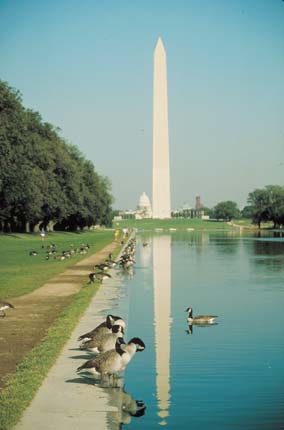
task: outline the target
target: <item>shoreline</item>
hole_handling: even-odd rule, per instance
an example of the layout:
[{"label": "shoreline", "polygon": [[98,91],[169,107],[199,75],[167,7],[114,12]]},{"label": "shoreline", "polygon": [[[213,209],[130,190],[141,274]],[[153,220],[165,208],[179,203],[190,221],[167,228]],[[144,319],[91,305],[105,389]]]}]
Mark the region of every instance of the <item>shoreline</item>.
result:
[{"label": "shoreline", "polygon": [[51,430],[55,429],[66,430],[76,430],[82,426],[87,430],[93,430],[94,426],[97,430],[111,430],[117,429],[121,412],[121,389],[108,390],[95,385],[90,379],[85,379],[77,375],[76,368],[83,362],[89,359],[90,355],[85,351],[78,349],[77,337],[93,328],[102,322],[110,311],[116,314],[121,314],[127,321],[128,309],[121,309],[119,303],[120,295],[126,293],[120,279],[115,273],[115,269],[111,269],[113,277],[103,283],[93,297],[87,309],[79,321],[55,362],[29,406],[24,411],[14,430],[30,430],[37,427],[43,430]]}]

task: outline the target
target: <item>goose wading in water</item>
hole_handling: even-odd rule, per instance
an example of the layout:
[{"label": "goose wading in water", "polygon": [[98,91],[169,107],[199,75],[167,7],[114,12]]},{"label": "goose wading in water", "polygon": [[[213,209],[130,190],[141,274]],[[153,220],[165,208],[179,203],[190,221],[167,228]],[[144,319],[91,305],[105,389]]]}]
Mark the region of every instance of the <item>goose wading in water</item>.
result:
[{"label": "goose wading in water", "polygon": [[186,310],[187,313],[188,311],[188,316],[187,320],[190,325],[197,324],[213,324],[216,317],[218,316],[214,315],[199,315],[194,317],[193,314],[193,309],[190,307],[189,306]]}]

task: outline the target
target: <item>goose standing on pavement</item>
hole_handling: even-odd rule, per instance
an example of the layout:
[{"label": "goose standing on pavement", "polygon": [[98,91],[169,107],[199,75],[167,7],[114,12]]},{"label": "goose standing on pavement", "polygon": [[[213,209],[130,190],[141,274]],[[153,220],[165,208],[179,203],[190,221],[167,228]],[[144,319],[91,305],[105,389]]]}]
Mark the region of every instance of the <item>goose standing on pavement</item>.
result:
[{"label": "goose standing on pavement", "polygon": [[111,275],[107,273],[103,272],[92,272],[87,276],[89,277],[89,281],[88,284],[94,283],[96,281],[102,282],[103,280],[111,278]]},{"label": "goose standing on pavement", "polygon": [[14,308],[14,306],[10,303],[7,302],[3,300],[0,300],[0,310],[2,313],[1,317],[5,317],[6,315],[5,310],[9,309],[10,308]]},{"label": "goose standing on pavement", "polygon": [[119,316],[111,315],[113,314],[108,314],[105,321],[100,324],[92,330],[89,332],[82,335],[78,338],[78,341],[87,341],[98,335],[109,334],[112,332],[112,326],[116,324],[116,325],[120,325],[124,329],[126,328],[126,324],[124,320]]},{"label": "goose standing on pavement", "polygon": [[82,341],[84,342],[80,345],[80,349],[87,350],[97,353],[101,353],[115,348],[115,344],[118,337],[122,337],[124,334],[124,330],[122,326],[116,324],[112,326],[112,332],[110,333],[98,335],[87,341]]},{"label": "goose standing on pavement", "polygon": [[122,372],[129,363],[134,356],[136,352],[145,350],[145,345],[143,341],[139,338],[133,338],[126,344],[123,339],[124,338],[119,337],[116,341],[114,349],[105,352],[97,355],[96,357],[86,362],[81,366],[77,368],[77,372],[80,372],[81,370],[85,370],[94,374],[95,375],[100,375],[101,379],[102,379],[106,376],[110,377],[115,375],[120,372]]},{"label": "goose standing on pavement", "polygon": [[186,310],[187,313],[188,311],[188,316],[187,320],[190,325],[197,324],[213,324],[216,317],[218,316],[214,315],[199,315],[194,317],[193,314],[193,309],[190,307],[189,306]]}]

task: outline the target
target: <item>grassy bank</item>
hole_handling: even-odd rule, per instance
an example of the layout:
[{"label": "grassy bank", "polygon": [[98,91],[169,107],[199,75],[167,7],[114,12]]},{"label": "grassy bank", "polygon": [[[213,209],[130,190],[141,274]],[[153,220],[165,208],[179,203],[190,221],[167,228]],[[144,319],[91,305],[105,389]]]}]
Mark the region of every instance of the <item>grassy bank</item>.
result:
[{"label": "grassy bank", "polygon": [[45,339],[26,355],[24,359],[17,367],[16,373],[7,378],[6,385],[4,389],[0,391],[0,430],[10,430],[19,420],[24,410],[29,404],[46,376],[50,368],[54,363],[63,346],[70,336],[77,323],[89,304],[91,299],[99,286],[94,284],[84,288],[74,296],[71,304],[63,311],[50,328]]},{"label": "grassy bank", "polygon": [[[104,247],[113,240],[113,231],[109,230],[102,231],[91,231],[80,233],[65,233],[58,232],[48,233],[42,242],[39,235],[25,234],[0,235],[0,275],[1,279],[0,294],[0,298],[13,298],[30,292],[42,286],[48,280],[68,268],[87,256],[76,253],[70,258],[63,260],[54,259],[54,255],[59,255],[64,251],[69,250],[71,246],[76,249],[83,245],[90,244],[88,254],[93,254]],[[47,246],[53,243],[56,244],[57,253],[46,260],[46,256]],[[34,256],[29,255],[30,251],[36,251],[38,254]]]},{"label": "grassy bank", "polygon": [[[69,233],[53,233],[42,243],[37,236],[27,235],[0,236],[1,254],[1,273],[5,273],[5,285],[1,287],[1,295],[7,297],[15,297],[39,287],[52,276],[61,272],[78,261],[100,250],[113,240],[113,231],[103,231],[99,232],[86,232],[81,234]],[[10,430],[17,423],[26,407],[28,406],[60,352],[99,287],[99,284],[90,284],[87,288],[83,288],[77,293],[73,295],[71,301],[58,316],[49,328],[44,339],[28,352],[18,365],[15,372],[6,377],[5,386],[0,392],[0,430]],[[59,250],[70,248],[70,244],[77,246],[89,243],[90,247],[87,255],[75,255],[71,258],[63,261],[53,260],[46,261],[41,247],[47,245],[52,242],[56,243]],[[39,253],[35,258],[29,256],[29,249],[37,249]],[[118,245],[114,253],[115,257],[122,246]]]},{"label": "grassy bank", "polygon": [[162,220],[156,219],[147,219],[139,220],[131,219],[114,222],[113,227],[122,228],[124,227],[129,228],[136,228],[139,230],[151,230],[160,229],[167,230],[172,229],[183,230],[192,229],[200,231],[205,230],[212,230],[210,231],[219,230],[217,231],[225,230],[229,230],[234,227],[228,225],[226,222],[216,221],[210,221],[198,219],[173,219],[166,219]]}]

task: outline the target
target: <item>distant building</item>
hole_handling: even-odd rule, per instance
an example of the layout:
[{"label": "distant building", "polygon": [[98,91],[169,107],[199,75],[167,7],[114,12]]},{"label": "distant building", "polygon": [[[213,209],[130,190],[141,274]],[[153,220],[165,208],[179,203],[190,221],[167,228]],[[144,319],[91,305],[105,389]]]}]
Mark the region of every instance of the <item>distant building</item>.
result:
[{"label": "distant building", "polygon": [[119,211],[119,215],[115,217],[114,221],[119,221],[125,219],[137,219],[152,218],[152,210],[150,200],[146,193],[144,192],[140,195],[139,201],[136,210],[131,210],[131,209]]},{"label": "distant building", "polygon": [[114,217],[114,221],[120,221],[124,219],[135,219],[136,215],[136,211],[132,210],[120,210],[118,216],[117,216]]},{"label": "distant building", "polygon": [[199,202],[201,206],[198,209],[197,207],[193,208],[192,209],[188,203],[184,203],[180,208],[173,211],[172,213],[172,217],[177,218],[196,218],[203,219],[204,213],[204,211],[202,205],[200,201],[200,197],[198,196],[196,197],[199,197]]},{"label": "distant building", "polygon": [[150,200],[146,193],[144,192],[140,195],[139,202],[137,208],[137,215],[142,218],[152,218],[152,210]]},{"label": "distant building", "polygon": [[195,218],[204,219],[204,211],[201,209],[177,209],[172,212],[172,217],[175,218]]},{"label": "distant building", "polygon": [[199,210],[203,208],[203,206],[201,202],[201,198],[198,194],[196,197],[195,205],[195,209]]}]

